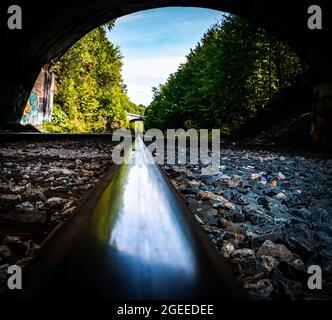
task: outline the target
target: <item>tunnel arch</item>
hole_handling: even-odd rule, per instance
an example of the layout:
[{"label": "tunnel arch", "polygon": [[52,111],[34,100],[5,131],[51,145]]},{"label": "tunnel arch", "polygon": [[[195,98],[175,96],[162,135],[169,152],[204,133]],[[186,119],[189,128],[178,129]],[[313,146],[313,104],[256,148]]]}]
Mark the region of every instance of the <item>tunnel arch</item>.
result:
[{"label": "tunnel arch", "polygon": [[[332,51],[329,47],[330,28],[328,20],[323,18],[323,30],[310,30],[307,26],[308,15],[307,10],[313,1],[301,0],[272,0],[268,1],[262,0],[123,0],[97,0],[93,1],[85,0],[60,0],[49,6],[39,6],[35,0],[21,0],[16,3],[22,7],[23,17],[23,29],[12,31],[2,24],[2,39],[1,48],[4,53],[5,64],[3,68],[3,75],[0,85],[0,123],[15,122],[21,117],[22,111],[31,89],[42,67],[60,56],[73,44],[88,32],[112,19],[142,10],[173,6],[207,8],[238,15],[268,30],[290,45],[308,63],[313,78],[316,84],[332,82],[332,65],[329,61]],[[328,16],[331,6],[326,0],[315,1]],[[6,1],[0,5],[6,8],[10,5],[10,1]]]}]

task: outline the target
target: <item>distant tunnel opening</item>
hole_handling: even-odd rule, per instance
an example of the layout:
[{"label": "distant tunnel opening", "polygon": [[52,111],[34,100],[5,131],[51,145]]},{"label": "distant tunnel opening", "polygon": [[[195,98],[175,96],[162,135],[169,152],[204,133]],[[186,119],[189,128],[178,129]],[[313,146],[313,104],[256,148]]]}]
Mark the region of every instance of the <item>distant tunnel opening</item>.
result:
[{"label": "distant tunnel opening", "polygon": [[[4,76],[6,80],[1,87],[1,107],[3,123],[14,123],[19,120],[28,99],[29,94],[41,67],[62,55],[72,44],[89,31],[111,19],[142,10],[176,5],[185,7],[190,6],[208,8],[231,13],[241,16],[267,29],[291,45],[303,57],[310,67],[315,84],[326,83],[331,79],[332,72],[330,64],[327,63],[329,55],[326,41],[322,41],[326,36],[328,31],[324,31],[314,34],[307,27],[307,11],[309,2],[298,1],[291,4],[277,2],[271,2],[264,4],[257,0],[249,4],[245,1],[217,0],[201,1],[186,0],[182,1],[164,0],[157,3],[151,1],[135,2],[129,0],[116,3],[112,1],[101,0],[93,6],[87,2],[82,3],[78,6],[74,3],[59,4],[52,12],[47,12],[48,24],[41,26],[41,22],[35,19],[36,15],[41,15],[44,9],[40,8],[35,13],[32,5],[25,9],[25,27],[22,32],[14,35],[5,30],[4,35],[4,43],[6,43],[7,61],[15,61],[16,69],[10,62],[11,68],[5,68]],[[329,9],[328,5],[324,3],[322,7],[325,12]],[[20,78],[16,75],[20,69]]]},{"label": "distant tunnel opening", "polygon": [[[54,122],[59,124],[59,121],[66,121],[61,119],[61,117],[65,117],[66,113],[70,112],[76,114],[80,112],[84,114],[84,110],[65,111],[69,104],[77,103],[83,105],[83,109],[86,106],[86,113],[91,112],[89,109],[89,104],[96,103],[91,99],[85,103],[83,100],[87,98],[82,95],[75,98],[81,101],[73,101],[73,100],[69,103],[69,99],[66,100],[61,97],[59,102],[59,104],[57,100],[56,106],[56,110],[52,110],[53,101],[54,81],[56,84],[55,89],[57,92],[57,89],[69,85],[68,83],[61,84],[62,83],[57,82],[57,77],[62,73],[69,72],[68,70],[64,70],[58,71],[55,81],[54,80],[54,76],[50,64],[43,68],[35,84],[31,94],[26,105],[25,106],[22,118],[21,119],[21,124],[35,124],[39,125],[45,122],[49,122],[51,117],[52,111],[58,119]],[[272,87],[276,85],[276,80],[272,85],[271,78],[276,76],[277,71],[279,72],[277,81],[282,91],[286,89],[289,84],[286,85],[281,81],[286,82],[290,79],[283,79],[286,77],[281,73],[286,72],[287,66],[283,66],[273,73],[275,74],[273,76],[271,70],[271,64],[269,67],[268,63],[264,63],[266,64],[256,68],[261,68],[261,73],[270,73],[270,92],[272,89]],[[103,125],[107,126],[108,116],[99,116],[96,114],[96,119],[89,121],[90,123],[94,121],[99,122],[100,126],[81,128],[76,129],[74,128],[69,128],[63,130],[66,132],[75,132],[75,130],[91,130],[94,132],[103,132]],[[82,64],[81,68],[86,69],[82,71],[81,70],[79,76],[82,78],[70,79],[69,80],[74,81],[80,81],[88,79],[90,71],[96,67],[94,63],[86,61]],[[192,121],[188,115],[188,121],[181,121],[181,115],[177,116],[175,113],[171,114],[176,121],[166,123],[166,127],[172,125],[186,128],[191,125]],[[74,59],[73,57],[76,53],[78,58],[79,51],[75,51],[75,47],[79,46],[78,42],[70,48],[71,52],[68,56],[69,51],[64,55],[65,59],[61,58],[60,61],[63,60],[62,66],[65,64],[70,64]],[[123,113],[118,115],[113,114],[113,118],[119,120],[115,120],[113,125],[109,126],[107,130],[113,130],[124,126],[121,118],[125,118],[127,116]],[[265,122],[265,126],[262,126],[261,130],[273,125],[276,120],[276,117],[268,117],[263,115],[261,123]],[[209,120],[204,114],[201,118],[201,125],[205,126],[205,124],[209,127],[214,126],[220,127],[220,124],[217,124],[215,120],[208,124]],[[212,26],[206,26],[211,34],[219,32],[220,34],[220,27]],[[229,77],[240,77],[244,67],[246,66],[240,66],[238,70],[238,74],[229,75]],[[306,69],[306,65],[304,62],[298,62],[299,68]],[[281,43],[276,42],[276,40],[272,41],[279,46],[285,46],[278,50],[282,50],[287,47]],[[126,101],[122,99],[121,103],[124,105],[132,103],[130,101]],[[295,91],[299,91],[304,88],[300,83],[299,88],[292,90]],[[140,110],[133,111],[141,115],[143,111],[144,114],[144,109]],[[249,28],[256,28],[254,24],[247,23]],[[220,90],[223,84],[221,84],[213,90],[215,91]],[[234,33],[240,33],[244,30],[239,29],[239,30],[234,29]],[[238,48],[234,47],[229,50],[236,50],[240,51],[241,44]],[[57,65],[56,60],[54,60],[56,69],[62,68]],[[216,73],[222,71],[220,68],[216,70],[211,70]],[[90,109],[95,111],[92,113],[98,113],[98,108]],[[153,124],[148,116],[149,127]],[[260,37],[265,34],[264,31],[257,31],[261,33]],[[305,90],[306,93],[310,92],[313,89],[309,87],[309,90]],[[214,113],[214,119],[221,117]],[[77,92],[82,90],[82,87],[79,91],[77,87],[73,90]],[[202,42],[206,41],[207,43],[208,39],[203,37]],[[62,93],[67,95],[72,94],[68,91],[64,93]],[[271,47],[271,51],[274,50],[273,55],[277,50]],[[197,77],[191,81],[200,81]],[[215,109],[221,109],[221,105],[215,107]],[[130,112],[132,110],[130,106],[126,110]],[[232,64],[237,63],[236,59],[234,61],[229,63]],[[266,45],[267,41],[263,42],[262,40],[261,44]],[[92,36],[88,35],[92,40],[96,35]],[[295,95],[291,91],[288,95]],[[243,115],[238,115],[237,118],[243,117]],[[272,36],[266,33],[267,36],[272,38]],[[238,53],[233,52],[233,57]],[[113,47],[112,50],[116,50],[118,48]],[[110,77],[107,81],[113,81]],[[279,111],[279,117],[282,113],[282,111]],[[57,130],[54,126],[51,130]],[[243,37],[239,39],[243,42]],[[121,55],[121,50],[117,54]],[[293,59],[297,59],[295,54]],[[301,73],[303,74],[306,73],[306,70]],[[250,131],[249,127],[245,130]],[[259,87],[258,91],[263,89]],[[196,111],[199,113],[202,111],[198,110]],[[97,29],[92,32],[96,33]],[[264,30],[258,28],[256,30]],[[114,46],[111,42],[110,46]],[[310,101],[310,97],[306,100]],[[129,123],[131,119],[128,117]],[[271,100],[271,95],[268,99]],[[220,11],[220,18],[222,14]],[[85,37],[80,40],[83,41]],[[152,10],[151,13],[156,10]],[[258,41],[255,38],[254,41]],[[306,107],[308,111],[308,106],[306,106]],[[198,126],[195,123],[194,126]],[[307,82],[305,85],[308,86]],[[196,49],[191,49],[198,51]],[[81,58],[85,59],[83,56]],[[283,68],[285,70],[280,70]],[[282,54],[279,55],[282,57]],[[213,31],[213,27],[215,30]],[[68,78],[66,81],[68,82]],[[61,130],[59,127],[59,131]],[[276,68],[275,66],[272,67]],[[226,110],[227,113],[227,107]]]}]

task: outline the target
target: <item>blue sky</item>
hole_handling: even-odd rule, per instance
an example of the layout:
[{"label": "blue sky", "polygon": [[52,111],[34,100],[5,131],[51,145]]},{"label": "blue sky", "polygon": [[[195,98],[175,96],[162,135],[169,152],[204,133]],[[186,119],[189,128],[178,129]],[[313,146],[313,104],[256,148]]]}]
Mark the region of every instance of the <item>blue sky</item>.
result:
[{"label": "blue sky", "polygon": [[170,74],[176,71],[181,62],[185,62],[185,57],[189,52],[199,41],[206,30],[214,23],[221,19],[222,13],[218,11],[198,8],[192,8],[173,7],[167,8],[148,10],[139,12],[119,18],[116,23],[114,29],[109,33],[109,37],[112,42],[120,47],[123,57],[123,73],[124,81],[128,87],[128,93],[130,98],[134,103],[147,105],[151,102],[152,96],[152,87],[156,86],[160,83],[164,83]]}]

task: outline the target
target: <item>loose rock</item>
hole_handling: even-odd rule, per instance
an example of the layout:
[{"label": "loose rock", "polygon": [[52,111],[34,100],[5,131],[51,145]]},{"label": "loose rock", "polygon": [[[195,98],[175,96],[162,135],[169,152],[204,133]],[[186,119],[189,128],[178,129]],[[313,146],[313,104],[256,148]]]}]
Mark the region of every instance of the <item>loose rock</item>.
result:
[{"label": "loose rock", "polygon": [[293,255],[284,245],[280,244],[276,244],[274,243],[270,240],[266,240],[257,252],[257,257],[259,258],[263,256],[270,256],[275,258],[279,260],[280,261],[289,261],[292,259]]}]

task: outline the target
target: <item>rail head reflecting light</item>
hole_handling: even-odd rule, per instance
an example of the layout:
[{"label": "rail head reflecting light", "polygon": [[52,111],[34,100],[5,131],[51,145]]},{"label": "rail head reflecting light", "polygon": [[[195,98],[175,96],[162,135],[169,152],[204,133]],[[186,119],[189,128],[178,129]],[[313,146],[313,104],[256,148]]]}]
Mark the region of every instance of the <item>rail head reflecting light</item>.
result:
[{"label": "rail head reflecting light", "polygon": [[56,233],[27,272],[25,296],[74,298],[131,299],[184,299],[213,297],[215,299],[243,299],[243,294],[230,272],[229,267],[225,264],[209,242],[206,236],[194,220],[183,200],[156,164],[141,138],[137,137],[134,146],[127,156],[128,161],[111,169],[100,184],[78,208],[76,213],[60,232]]},{"label": "rail head reflecting light", "polygon": [[119,216],[111,234],[109,242],[110,246],[115,248],[122,254],[131,256],[145,264],[150,266],[150,269],[162,267],[176,269],[181,273],[194,277],[195,265],[196,264],[190,243],[190,237],[184,235],[187,232],[185,224],[179,222],[181,215],[180,208],[176,207],[176,202],[172,200],[172,195],[167,192],[168,188],[166,181],[163,179],[157,167],[153,164],[153,160],[140,137],[136,141],[132,164],[124,164],[127,175],[123,185],[121,205],[119,211]]}]

